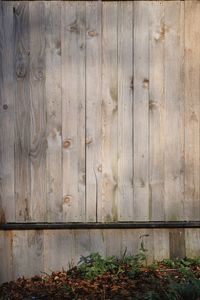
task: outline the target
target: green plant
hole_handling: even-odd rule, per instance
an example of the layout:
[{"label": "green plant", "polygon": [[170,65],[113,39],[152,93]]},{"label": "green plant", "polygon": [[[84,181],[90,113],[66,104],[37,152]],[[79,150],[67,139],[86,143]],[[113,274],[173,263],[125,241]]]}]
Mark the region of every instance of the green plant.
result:
[{"label": "green plant", "polygon": [[199,280],[195,278],[191,278],[185,282],[175,283],[171,283],[168,288],[168,292],[166,295],[167,299],[172,300],[180,300],[178,299],[185,300],[189,300],[187,299],[193,300],[197,300],[200,295],[200,280]]},{"label": "green plant", "polygon": [[118,267],[118,264],[117,259],[115,256],[111,256],[104,259],[104,258],[100,257],[102,256],[98,253],[91,253],[90,255],[86,256],[81,256],[80,260],[78,264],[78,270],[82,275],[84,278],[89,279],[93,279],[98,276],[109,271],[116,271]]},{"label": "green plant", "polygon": [[163,259],[162,262],[162,264],[166,266],[166,267],[173,268],[175,267],[175,262],[173,260],[169,259]]}]

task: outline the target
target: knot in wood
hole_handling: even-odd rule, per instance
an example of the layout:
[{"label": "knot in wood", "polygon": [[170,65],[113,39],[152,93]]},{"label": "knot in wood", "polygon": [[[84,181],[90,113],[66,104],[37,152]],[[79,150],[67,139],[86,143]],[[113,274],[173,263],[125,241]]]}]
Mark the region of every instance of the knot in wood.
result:
[{"label": "knot in wood", "polygon": [[98,172],[102,172],[102,165],[99,165],[97,168]]},{"label": "knot in wood", "polygon": [[19,79],[25,78],[27,72],[27,68],[26,65],[27,65],[25,60],[22,56],[21,59],[20,57],[16,64],[16,77]]},{"label": "knot in wood", "polygon": [[88,34],[90,37],[94,37],[98,35],[96,31],[92,30],[90,30],[89,32],[88,30]]},{"label": "knot in wood", "polygon": [[149,80],[148,79],[144,79],[143,82],[143,86],[144,88],[148,88],[149,86]]},{"label": "knot in wood", "polygon": [[91,144],[93,141],[94,140],[90,137],[87,137],[86,140],[86,144]]},{"label": "knot in wood", "polygon": [[4,104],[3,107],[4,110],[7,110],[8,109],[8,105],[6,104]]},{"label": "knot in wood", "polygon": [[66,195],[63,200],[65,204],[69,204],[71,202],[72,198],[71,196],[67,195]]},{"label": "knot in wood", "polygon": [[65,140],[63,143],[63,147],[66,148],[67,148],[71,145],[71,141],[69,140]]}]

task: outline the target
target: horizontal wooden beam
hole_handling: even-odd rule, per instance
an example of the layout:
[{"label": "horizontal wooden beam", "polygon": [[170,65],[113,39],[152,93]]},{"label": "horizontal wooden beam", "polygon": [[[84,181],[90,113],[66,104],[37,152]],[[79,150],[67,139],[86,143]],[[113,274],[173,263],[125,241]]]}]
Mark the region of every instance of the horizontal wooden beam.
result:
[{"label": "horizontal wooden beam", "polygon": [[126,229],[149,228],[200,228],[200,221],[152,221],[150,222],[130,222],[96,223],[81,223],[77,222],[71,223],[10,223],[0,224],[0,230],[38,230],[69,229]]}]

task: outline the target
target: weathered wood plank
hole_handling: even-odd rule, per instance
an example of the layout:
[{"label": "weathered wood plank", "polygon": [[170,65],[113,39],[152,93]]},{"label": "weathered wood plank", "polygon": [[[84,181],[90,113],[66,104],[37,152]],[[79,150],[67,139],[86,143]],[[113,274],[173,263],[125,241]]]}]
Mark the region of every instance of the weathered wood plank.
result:
[{"label": "weathered wood plank", "polygon": [[73,1],[75,2],[63,2],[62,5],[62,61],[62,126],[63,148],[63,221],[83,221],[85,218],[85,2]]},{"label": "weathered wood plank", "polygon": [[86,61],[86,105],[87,109],[86,114],[86,221],[98,221],[98,208],[101,202],[101,173],[102,169],[101,162],[101,106],[102,102],[101,93],[101,3],[96,1],[96,3],[88,1],[86,4],[86,26],[87,30],[86,37],[86,54],[87,52]]},{"label": "weathered wood plank", "polygon": [[153,229],[153,254],[154,260],[160,260],[160,261],[166,258],[169,258],[170,254],[169,247],[169,229]]},{"label": "weathered wood plank", "polygon": [[150,43],[149,48],[149,121],[149,220],[164,220],[164,190],[164,153],[165,147],[164,124],[164,110],[165,106],[164,91],[164,46],[165,36],[164,11],[164,2],[154,2],[151,3],[149,14],[150,19],[149,38]]},{"label": "weathered wood plank", "polygon": [[75,259],[74,262],[77,263],[79,262],[81,256],[87,256],[91,254],[93,252],[91,248],[91,244],[90,231],[88,230],[74,230],[73,232],[75,244],[74,243],[74,248],[73,250],[75,255]]},{"label": "weathered wood plank", "polygon": [[133,106],[134,114],[134,141],[133,145],[134,149],[134,220],[149,220],[149,165],[148,167],[149,159],[149,12],[150,2],[136,1],[134,5],[134,76],[133,80],[134,86],[134,108]]},{"label": "weathered wood plank", "polygon": [[122,221],[125,220],[133,220],[133,85],[132,77],[133,71],[133,2],[129,1],[125,2],[118,2],[118,153],[118,205],[119,215],[118,219]]},{"label": "weathered wood plank", "polygon": [[31,133],[30,131],[31,145],[30,153],[31,161],[31,205],[32,221],[46,221],[46,150],[47,146],[46,139],[46,111],[45,88],[45,17],[44,19],[45,11],[45,7],[44,2],[29,2],[30,18],[30,56],[31,60],[30,71],[30,87],[31,109]]},{"label": "weathered wood plank", "polygon": [[46,230],[44,232],[44,268],[45,272],[49,274],[53,270],[57,271],[62,270],[67,270],[73,263],[75,254],[74,252],[75,246],[74,235],[72,230],[54,230],[50,231]]},{"label": "weathered wood plank", "polygon": [[30,277],[36,274],[39,276],[44,269],[43,254],[44,256],[44,242],[43,231],[37,230],[33,230],[29,231],[23,231],[25,232],[18,231],[14,231],[13,234],[12,252],[13,258],[13,274],[14,278],[20,277],[22,274],[26,277]]},{"label": "weathered wood plank", "polygon": [[184,218],[184,137],[184,104],[182,78],[184,53],[183,38],[184,22],[184,2],[174,1],[172,2],[165,2],[165,83],[165,130],[164,134],[165,138],[165,216],[166,220],[180,220]]},{"label": "weathered wood plank", "polygon": [[200,229],[198,228],[194,229],[190,228],[192,229],[185,229],[185,245],[186,257],[199,257],[200,253]]},{"label": "weathered wood plank", "polygon": [[62,117],[61,78],[61,2],[55,1],[45,2],[45,16],[46,50],[45,52],[46,56],[46,81],[45,83],[47,107],[47,212],[46,210],[47,217],[47,221],[51,222],[55,221],[57,222],[62,221],[63,217],[62,212],[62,206],[63,202],[62,195],[62,140],[61,136],[62,130]]},{"label": "weathered wood plank", "polygon": [[103,2],[102,5],[102,75],[102,147],[102,201],[100,209],[101,219],[103,221],[114,221],[118,220],[118,202],[117,198],[118,194],[118,165],[117,161],[118,149],[118,142],[117,138],[118,130],[118,82],[117,59],[117,2]]},{"label": "weathered wood plank", "polygon": [[15,62],[15,139],[15,181],[15,193],[16,215],[16,221],[29,221],[31,218],[30,204],[31,198],[31,177],[30,154],[30,84],[29,80],[30,72],[30,50],[29,19],[29,2],[22,2],[14,4],[14,40]]},{"label": "weathered wood plank", "polygon": [[0,283],[6,282],[11,280],[14,279],[13,274],[13,258],[12,254],[13,248],[13,236],[12,231],[4,232],[6,231],[0,231],[0,267],[1,265],[0,272]]},{"label": "weathered wood plank", "polygon": [[185,229],[174,229],[169,231],[169,248],[170,258],[172,259],[183,258],[186,256],[185,239]]},{"label": "weathered wood plank", "polygon": [[200,21],[199,14],[200,16],[200,3],[197,1],[186,1],[185,4],[185,68],[184,72],[185,94],[185,214],[184,218],[187,220],[199,220],[200,210],[200,187],[199,189],[200,179],[199,165],[200,155],[200,130],[199,132],[200,120],[199,116],[200,110],[200,101],[199,103],[200,95],[199,83],[200,71],[200,63],[199,59],[200,55],[200,35],[199,31]]},{"label": "weathered wood plank", "polygon": [[15,221],[15,210],[14,187],[14,116],[14,93],[13,89],[14,83],[13,77],[14,69],[13,63],[14,57],[13,48],[13,2],[6,3],[8,2],[1,1],[0,4],[0,223]]}]

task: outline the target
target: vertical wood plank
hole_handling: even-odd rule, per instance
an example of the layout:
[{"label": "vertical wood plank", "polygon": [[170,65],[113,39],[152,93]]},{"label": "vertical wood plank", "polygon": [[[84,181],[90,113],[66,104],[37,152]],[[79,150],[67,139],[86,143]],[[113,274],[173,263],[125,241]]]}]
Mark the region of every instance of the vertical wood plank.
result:
[{"label": "vertical wood plank", "polygon": [[174,229],[169,231],[169,245],[170,249],[169,250],[170,254],[170,258],[172,259],[183,258],[186,256],[185,239],[185,229]]},{"label": "vertical wood plank", "polygon": [[70,267],[70,265],[75,259],[75,250],[75,244],[73,236],[73,231],[71,230],[45,230],[44,233],[44,268],[45,272],[49,274],[53,271],[57,271],[66,270]]},{"label": "vertical wood plank", "polygon": [[186,253],[186,257],[199,257],[200,245],[200,229],[198,228],[188,228],[190,229],[185,229],[185,243]]},{"label": "vertical wood plank", "polygon": [[118,179],[118,165],[117,161],[118,149],[118,136],[117,138],[118,130],[118,82],[117,59],[117,2],[102,2],[102,59],[103,57],[102,66],[102,139],[102,191],[101,218],[102,221],[118,221],[118,205],[117,201]]},{"label": "vertical wood plank", "polygon": [[165,36],[164,11],[164,2],[151,1],[149,14],[150,20],[150,33],[149,40],[150,38],[149,69],[149,220],[164,220],[164,190],[164,153],[165,149],[164,122],[164,110],[165,106],[164,91],[164,44]]},{"label": "vertical wood plank", "polygon": [[15,279],[21,276],[30,277],[34,275],[38,275],[42,272],[44,267],[43,258],[44,249],[43,236],[43,231],[39,230],[28,230],[24,231],[13,231],[13,242],[12,246],[13,258],[13,275]]},{"label": "vertical wood plank", "polygon": [[184,218],[183,212],[184,204],[184,123],[184,104],[182,78],[184,51],[183,43],[184,23],[184,2],[176,1],[171,2],[165,2],[165,33],[166,31],[165,40],[165,114],[165,154],[165,216],[166,220],[180,220]]},{"label": "vertical wood plank", "polygon": [[7,2],[1,1],[0,4],[0,223],[15,221],[15,210],[14,187],[14,113],[14,93],[13,88],[14,84],[13,75],[14,71],[13,62],[14,58],[13,53],[13,2]]},{"label": "vertical wood plank", "polygon": [[61,107],[62,109],[61,94],[61,2],[55,1],[47,1],[45,4],[45,19],[46,41],[46,83],[45,83],[47,107],[47,221],[51,222],[55,221],[57,222],[62,221],[63,216],[62,213],[62,206],[63,202],[62,197],[62,140],[61,136],[62,126],[62,114]]},{"label": "vertical wood plank", "polygon": [[32,220],[37,222],[46,220],[46,150],[47,146],[46,139],[46,111],[45,88],[45,17],[44,19],[45,11],[45,7],[44,2],[29,2],[30,16],[30,55],[31,59],[30,74],[30,83],[31,105],[31,132],[30,136],[31,140],[31,148],[30,152],[31,160],[31,198]]},{"label": "vertical wood plank", "polygon": [[199,83],[200,73],[200,45],[199,47],[200,39],[199,27],[200,25],[200,3],[197,1],[186,1],[185,4],[185,76],[185,220],[199,220],[200,210],[200,190],[199,186],[200,180],[199,162],[200,158],[200,130],[199,132],[200,121],[199,117],[200,111],[200,101],[199,103],[200,95]]},{"label": "vertical wood plank", "polygon": [[153,250],[153,254],[154,260],[160,261],[166,258],[169,258],[169,229],[153,229],[153,246],[154,246]]},{"label": "vertical wood plank", "polygon": [[149,220],[149,182],[148,178],[149,174],[149,165],[148,167],[149,159],[149,9],[150,3],[143,1],[136,1],[134,4],[134,76],[134,109],[134,149],[134,220],[140,221]]},{"label": "vertical wood plank", "polygon": [[98,221],[98,208],[101,202],[100,200],[101,196],[101,173],[102,169],[101,162],[101,107],[102,100],[101,95],[101,2],[92,2],[88,1],[86,4],[86,26],[87,30],[86,37],[86,109],[87,107],[86,114],[86,221]]},{"label": "vertical wood plank", "polygon": [[105,234],[105,230],[93,229],[95,230],[90,230],[90,247],[91,253],[97,252],[104,257],[106,256],[106,247]]},{"label": "vertical wood plank", "polygon": [[133,91],[132,81],[133,67],[133,48],[132,50],[133,42],[133,2],[129,1],[125,2],[121,1],[118,4],[118,153],[118,198],[119,220],[123,221],[124,220],[128,221],[133,220],[133,125],[133,103],[132,99]]},{"label": "vertical wood plank", "polygon": [[81,256],[87,256],[91,254],[91,245],[90,230],[74,230],[73,232],[75,244],[74,245],[75,261],[76,265],[79,261]]},{"label": "vertical wood plank", "polygon": [[12,253],[13,249],[13,236],[12,231],[0,231],[0,267],[1,265],[0,272],[0,284],[6,282],[7,282],[13,279],[13,257]]},{"label": "vertical wood plank", "polygon": [[31,218],[30,204],[31,198],[31,180],[30,157],[30,84],[29,80],[30,70],[30,52],[29,19],[29,2],[21,2],[14,5],[14,38],[15,60],[15,137],[15,193],[16,215],[16,221],[29,221]]},{"label": "vertical wood plank", "polygon": [[63,148],[63,221],[83,221],[85,218],[85,2],[62,2],[62,86],[62,126]]},{"label": "vertical wood plank", "polygon": [[106,256],[111,256],[115,255],[119,257],[121,256],[124,250],[124,249],[121,248],[123,247],[122,240],[122,230],[118,229],[113,230],[111,229],[108,229],[104,230],[104,235],[106,243]]}]

